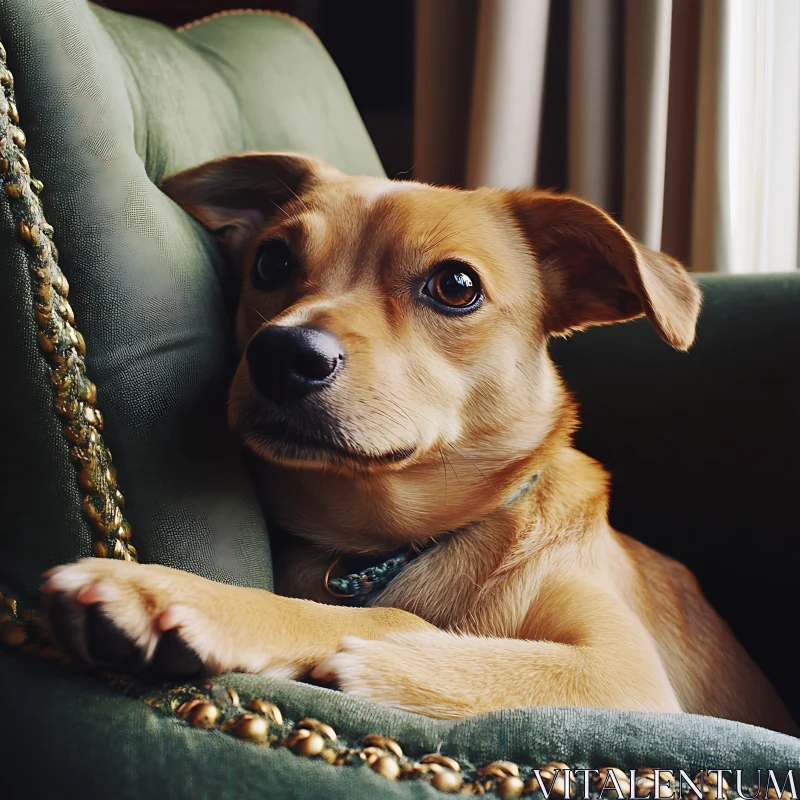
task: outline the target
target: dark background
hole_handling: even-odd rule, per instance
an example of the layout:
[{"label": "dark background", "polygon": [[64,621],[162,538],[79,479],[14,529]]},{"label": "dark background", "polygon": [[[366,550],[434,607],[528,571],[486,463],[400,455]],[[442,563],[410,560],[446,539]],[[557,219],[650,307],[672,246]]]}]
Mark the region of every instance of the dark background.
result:
[{"label": "dark background", "polygon": [[[335,61],[348,86],[380,156],[389,177],[413,177],[414,31],[415,0],[247,0],[246,7],[290,13],[313,29]],[[543,187],[565,189],[567,105],[562,101],[567,95],[569,2],[565,0],[551,8],[548,51],[545,99],[543,115],[547,129],[542,138],[537,184]],[[175,27],[222,10],[238,7],[236,0],[98,0],[105,7],[147,18]],[[462,0],[466,4],[476,0]]]}]

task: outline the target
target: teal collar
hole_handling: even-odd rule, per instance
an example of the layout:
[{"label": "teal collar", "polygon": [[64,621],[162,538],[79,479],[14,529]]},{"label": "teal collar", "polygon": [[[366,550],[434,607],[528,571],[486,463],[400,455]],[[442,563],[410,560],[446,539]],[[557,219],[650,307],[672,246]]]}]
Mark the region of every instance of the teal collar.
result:
[{"label": "teal collar", "polygon": [[[381,591],[412,561],[423,552],[436,544],[434,539],[428,546],[423,548],[415,547],[389,557],[374,566],[369,566],[359,572],[354,572],[341,577],[331,577],[331,573],[340,560],[336,559],[327,570],[324,580],[324,587],[328,593],[339,599],[349,599],[353,604],[363,605],[371,595]],[[539,472],[535,474],[519,488],[502,505],[507,508],[521,498],[539,480]]]}]

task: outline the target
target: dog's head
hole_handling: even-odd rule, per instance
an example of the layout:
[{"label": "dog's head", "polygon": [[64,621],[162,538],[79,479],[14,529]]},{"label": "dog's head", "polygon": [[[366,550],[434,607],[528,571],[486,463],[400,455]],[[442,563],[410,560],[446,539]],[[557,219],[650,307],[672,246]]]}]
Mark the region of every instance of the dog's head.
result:
[{"label": "dog's head", "polygon": [[539,448],[564,421],[565,395],[548,355],[547,338],[592,324],[624,320],[645,314],[668,344],[684,350],[692,343],[700,302],[699,291],[679,264],[636,243],[606,214],[579,199],[539,191],[461,190],[347,175],[314,159],[296,155],[251,153],[217,160],[169,177],[162,189],[216,235],[240,285],[235,331],[242,356],[230,393],[229,414],[232,427],[255,454],[310,484],[310,474],[350,475],[367,482],[371,498],[384,493],[369,513],[374,521],[389,504],[391,522],[363,523],[364,534],[376,524],[414,532],[421,524],[451,528],[475,518],[519,481]]}]

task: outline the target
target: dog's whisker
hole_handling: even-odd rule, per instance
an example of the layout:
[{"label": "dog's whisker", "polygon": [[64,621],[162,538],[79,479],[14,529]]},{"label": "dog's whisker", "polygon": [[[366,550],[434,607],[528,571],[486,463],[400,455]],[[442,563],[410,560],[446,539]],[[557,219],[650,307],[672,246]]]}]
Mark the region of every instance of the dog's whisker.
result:
[{"label": "dog's whisker", "polygon": [[451,444],[447,444],[447,446],[454,450],[457,454],[466,460],[481,476],[485,482],[496,494],[500,494],[499,488],[490,480],[486,474],[477,464],[474,460],[467,456]]},{"label": "dog's whisker", "polygon": [[[363,398],[359,398],[358,402],[362,405],[385,418],[394,424],[399,424],[399,421],[394,417],[384,410],[376,407],[371,404]],[[410,429],[405,428],[406,433],[408,433]],[[418,428],[417,431],[419,433]]]},{"label": "dog's whisker", "polygon": [[464,197],[459,197],[426,237],[422,244],[422,250],[423,254],[428,252],[433,247],[428,244],[439,232],[444,222],[454,210],[464,202],[466,201],[466,196]]},{"label": "dog's whisker", "polygon": [[254,306],[250,305],[250,309],[256,313],[263,321],[263,322],[268,324],[269,320]]},{"label": "dog's whisker", "polygon": [[279,176],[275,175],[274,177],[297,199],[305,210],[308,210],[308,207],[305,201],[297,194],[295,190],[285,183]]},{"label": "dog's whisker", "polygon": [[269,198],[271,203],[280,211],[282,212],[287,219],[291,220],[291,215],[278,203],[273,199]]},{"label": "dog's whisker", "polygon": [[463,485],[457,471],[449,457],[448,457],[440,447],[440,451],[446,460],[452,470],[454,475],[460,486],[463,490]]},{"label": "dog's whisker", "polygon": [[444,482],[444,495],[443,504],[446,508],[447,504],[448,483],[447,472],[447,468],[444,456],[443,450],[439,447],[439,452],[441,457],[442,463]]},{"label": "dog's whisker", "polygon": [[439,246],[454,236],[459,235],[470,229],[466,227],[459,230],[452,232],[441,237],[430,245],[431,246],[424,251],[426,252]]}]

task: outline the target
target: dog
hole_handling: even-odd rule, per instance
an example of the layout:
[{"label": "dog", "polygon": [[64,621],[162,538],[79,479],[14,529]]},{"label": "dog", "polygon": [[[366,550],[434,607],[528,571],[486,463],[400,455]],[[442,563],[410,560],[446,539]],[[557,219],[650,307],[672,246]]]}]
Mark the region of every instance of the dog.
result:
[{"label": "dog", "polygon": [[286,153],[246,153],[213,161],[166,178],[161,189],[215,236],[238,288],[234,327],[241,356],[229,393],[229,424],[253,458],[253,471],[274,535],[278,594],[222,584],[162,566],[92,558],[52,569],[44,586],[54,638],[84,662],[114,665],[130,655],[161,674],[240,671],[334,683],[347,693],[415,713],[450,719],[516,706],[573,706],[710,715],[794,733],[798,730],[776,692],[705,600],[689,569],[609,527],[607,475],[599,464],[571,446],[577,411],[548,354],[548,339],[590,326],[646,316],[666,343],[682,351],[691,346],[701,305],[700,291],[678,263],[637,243],[607,214],[576,197],[535,190],[455,189],[369,177],[351,177],[311,157]]}]

